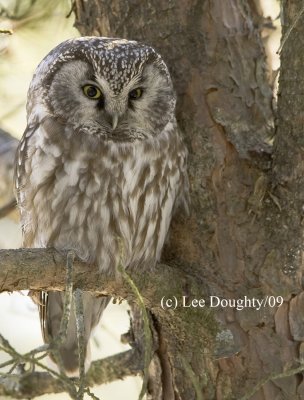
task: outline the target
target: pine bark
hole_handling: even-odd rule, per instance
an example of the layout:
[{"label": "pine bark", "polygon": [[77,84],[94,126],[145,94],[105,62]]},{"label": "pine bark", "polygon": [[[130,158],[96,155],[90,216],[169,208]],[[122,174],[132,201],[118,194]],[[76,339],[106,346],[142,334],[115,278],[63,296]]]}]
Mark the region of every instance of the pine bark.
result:
[{"label": "pine bark", "polygon": [[[272,96],[266,73],[264,49],[260,37],[259,17],[252,2],[234,1],[155,1],[143,2],[139,0],[89,1],[76,0],[76,26],[83,35],[100,35],[140,40],[153,46],[162,54],[170,69],[178,97],[177,117],[190,153],[189,166],[192,205],[190,219],[175,221],[171,234],[171,241],[164,254],[164,260],[184,273],[185,281],[183,293],[191,298],[215,295],[225,299],[266,299],[267,306],[258,310],[248,307],[241,311],[228,307],[218,307],[208,314],[205,309],[191,309],[180,318],[188,334],[172,344],[170,330],[175,328],[175,313],[168,314],[171,328],[163,333],[170,359],[176,399],[239,399],[249,393],[256,384],[267,376],[297,366],[303,352],[304,326],[302,315],[304,299],[302,291],[303,269],[303,218],[304,182],[303,143],[304,30],[302,17],[289,33],[289,28],[302,10],[301,0],[283,1],[283,35],[287,33],[288,37],[282,49],[279,98],[275,130]],[[300,399],[304,397],[304,387],[302,373],[279,379],[269,379],[252,398],[256,400],[293,398]],[[285,302],[279,307],[271,307],[268,302],[271,297],[283,296]],[[201,293],[186,285],[188,275],[194,276]],[[172,294],[172,281],[168,280],[164,294]],[[219,344],[218,339],[225,336],[231,339],[230,332],[234,339]]]},{"label": "pine bark", "polygon": [[[259,19],[253,4],[238,0],[196,0],[178,1],[152,0],[148,2],[120,0],[75,0],[76,26],[83,35],[98,35],[139,40],[154,46],[163,56],[170,69],[177,94],[177,118],[189,150],[189,170],[192,203],[190,219],[176,219],[172,227],[170,242],[164,252],[163,261],[180,272],[179,286],[169,279],[160,285],[163,296],[192,299],[209,299],[210,294],[226,299],[260,298],[267,299],[271,296],[284,296],[284,303],[279,307],[263,306],[259,311],[249,307],[241,311],[228,307],[183,309],[179,302],[177,309],[154,314],[160,339],[159,355],[161,360],[163,385],[167,385],[167,399],[239,399],[249,393],[257,382],[271,374],[279,373],[298,364],[302,357],[304,336],[302,279],[304,174],[303,149],[303,74],[304,56],[303,47],[304,29],[303,18],[292,30],[282,50],[282,62],[278,108],[275,131],[272,92],[266,77],[264,49],[260,37]],[[304,395],[303,376],[298,374],[265,383],[251,399],[301,399]],[[300,0],[289,1],[283,2],[285,33],[300,11],[302,5]]]}]

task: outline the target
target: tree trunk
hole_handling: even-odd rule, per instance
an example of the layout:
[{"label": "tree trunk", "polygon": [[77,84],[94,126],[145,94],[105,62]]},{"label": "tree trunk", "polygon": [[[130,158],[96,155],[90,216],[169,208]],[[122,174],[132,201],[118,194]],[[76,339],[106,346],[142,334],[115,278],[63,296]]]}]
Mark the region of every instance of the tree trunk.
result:
[{"label": "tree trunk", "polygon": [[[272,106],[272,92],[266,78],[264,51],[260,36],[260,28],[253,22],[260,20],[252,3],[239,0],[198,0],[178,1],[152,0],[148,2],[120,0],[75,0],[76,26],[83,35],[97,35],[135,39],[152,45],[162,54],[170,69],[178,97],[177,118],[189,150],[189,170],[192,203],[190,219],[177,219],[172,226],[170,242],[163,255],[164,261],[183,272],[184,283],[182,292],[175,293],[170,281],[162,296],[177,296],[178,309],[154,315],[160,339],[159,356],[161,361],[163,385],[169,385],[165,399],[238,399],[250,393],[254,386],[267,376],[272,376],[255,394],[251,399],[303,399],[302,374],[288,376],[282,379],[273,379],[275,374],[297,365],[303,351],[304,323],[301,317],[304,301],[302,290],[302,264],[304,175],[303,150],[303,77],[304,54],[303,49],[304,25],[299,21],[283,46],[276,136]],[[290,2],[284,1],[284,32],[299,12],[302,4],[300,0]],[[187,296],[187,301],[203,298],[210,305],[211,296],[217,296],[224,301],[219,307],[183,307],[182,295]],[[244,300],[250,300],[242,311],[227,305],[225,300],[234,299]],[[195,277],[197,284],[195,288],[188,285],[189,278]],[[261,299],[265,302],[259,307],[255,299]]]}]

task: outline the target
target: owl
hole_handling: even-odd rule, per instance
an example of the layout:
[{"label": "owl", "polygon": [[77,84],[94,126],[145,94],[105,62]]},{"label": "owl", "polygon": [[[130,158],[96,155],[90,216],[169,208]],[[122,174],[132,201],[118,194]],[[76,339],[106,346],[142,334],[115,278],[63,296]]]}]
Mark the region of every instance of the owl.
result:
[{"label": "owl", "polygon": [[[16,195],[21,217],[24,247],[52,247],[60,251],[71,250],[88,265],[88,275],[92,264],[98,265],[101,274],[116,274],[118,264],[129,270],[153,268],[159,260],[173,214],[177,207],[188,208],[188,181],[186,169],[187,151],[178,130],[175,115],[175,97],[171,79],[166,65],[160,56],[153,48],[135,41],[97,37],[82,37],[63,42],[53,49],[41,62],[35,72],[28,91],[27,112],[27,125],[17,152],[15,178]],[[42,292],[39,306],[42,331],[45,342],[50,342],[58,333],[63,310],[63,294],[55,291]],[[85,327],[86,369],[90,363],[89,338],[109,301],[109,297],[95,297],[91,292],[84,292],[83,299]],[[75,316],[71,312],[66,340],[59,349],[65,371],[71,375],[78,374],[78,355]]]}]

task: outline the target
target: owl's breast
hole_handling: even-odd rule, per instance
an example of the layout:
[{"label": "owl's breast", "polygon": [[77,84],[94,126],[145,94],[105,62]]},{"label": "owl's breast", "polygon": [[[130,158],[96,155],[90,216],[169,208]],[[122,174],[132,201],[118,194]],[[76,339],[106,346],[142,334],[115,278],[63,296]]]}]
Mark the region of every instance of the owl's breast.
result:
[{"label": "owl's breast", "polygon": [[72,148],[68,154],[62,153],[56,144],[47,143],[37,134],[29,147],[25,168],[27,178],[24,190],[25,199],[22,216],[25,240],[25,245],[33,247],[54,247],[58,249],[74,249],[79,257],[89,262],[97,262],[102,271],[113,271],[119,263],[129,267],[153,265],[159,258],[169,226],[178,190],[178,182],[180,178],[180,171],[168,153],[168,149],[142,143],[118,145],[112,142],[102,145],[92,153],[82,149]]}]

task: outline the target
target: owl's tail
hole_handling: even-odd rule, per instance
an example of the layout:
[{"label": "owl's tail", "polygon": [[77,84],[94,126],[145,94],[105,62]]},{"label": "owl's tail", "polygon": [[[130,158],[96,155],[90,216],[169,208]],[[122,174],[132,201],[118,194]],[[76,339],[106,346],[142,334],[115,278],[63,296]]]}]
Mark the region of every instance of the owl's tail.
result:
[{"label": "owl's tail", "polygon": [[[63,312],[63,302],[64,294],[60,292],[49,292],[41,297],[44,299],[39,307],[42,330],[44,341],[48,343],[59,334],[60,325]],[[90,348],[89,341],[92,330],[97,325],[104,310],[110,301],[110,297],[106,296],[98,297],[94,297],[90,292],[83,292],[84,327],[85,355],[85,368],[87,372],[91,362],[90,357]],[[67,335],[66,339],[59,349],[59,353],[62,361],[63,368],[68,376],[78,376],[79,367],[78,350],[78,345],[76,321],[73,302],[68,324]],[[52,361],[55,361],[51,354]]]}]

